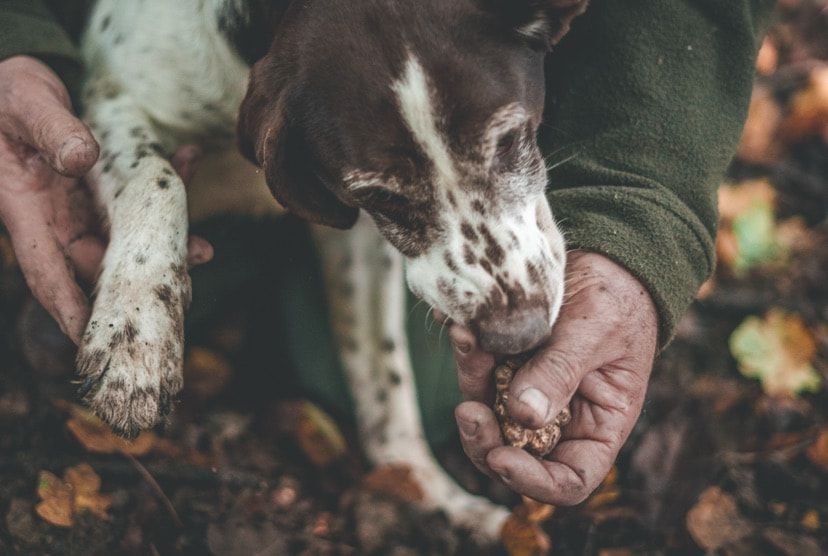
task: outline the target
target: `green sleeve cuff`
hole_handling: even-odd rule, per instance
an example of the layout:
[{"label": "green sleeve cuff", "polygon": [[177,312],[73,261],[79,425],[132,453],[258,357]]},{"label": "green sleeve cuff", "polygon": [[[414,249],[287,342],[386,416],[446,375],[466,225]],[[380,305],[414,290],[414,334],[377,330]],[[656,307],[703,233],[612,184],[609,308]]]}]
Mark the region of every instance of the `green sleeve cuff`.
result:
[{"label": "green sleeve cuff", "polygon": [[623,186],[596,186],[562,189],[550,192],[549,196],[553,212],[566,238],[568,249],[576,249],[599,253],[622,265],[648,289],[659,314],[659,346],[664,347],[671,339],[677,323],[693,299],[699,287],[714,270],[714,241],[706,227],[689,211],[677,209],[663,191]]},{"label": "green sleeve cuff", "polygon": [[61,77],[73,99],[77,99],[82,77],[82,68],[77,48],[69,36],[52,15],[40,2],[0,1],[0,61],[18,55],[28,55],[39,59],[46,64]]}]

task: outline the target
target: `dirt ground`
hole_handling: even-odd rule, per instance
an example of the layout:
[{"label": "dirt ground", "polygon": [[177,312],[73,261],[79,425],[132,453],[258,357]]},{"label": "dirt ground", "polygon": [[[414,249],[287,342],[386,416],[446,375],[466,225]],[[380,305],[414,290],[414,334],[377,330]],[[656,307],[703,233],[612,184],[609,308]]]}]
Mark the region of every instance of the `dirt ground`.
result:
[{"label": "dirt ground", "polygon": [[[575,508],[522,506],[501,546],[480,548],[463,532],[450,529],[443,515],[422,513],[414,506],[419,494],[402,467],[370,471],[359,454],[351,427],[337,416],[329,417],[284,384],[276,400],[254,395],[269,378],[237,356],[250,328],[233,318],[215,321],[190,342],[186,391],[172,421],[163,431],[144,434],[131,445],[118,440],[79,407],[71,379],[71,347],[30,298],[5,236],[0,233],[0,554],[216,554],[220,555],[341,554],[596,554],[607,556],[698,553],[807,555],[828,554],[828,311],[828,13],[820,1],[788,0],[760,55],[756,90],[746,134],[719,201],[722,214],[718,271],[680,325],[674,342],[658,360],[644,411],[611,476],[589,500]],[[474,471],[456,441],[439,456],[464,487],[512,506],[521,500]]]}]

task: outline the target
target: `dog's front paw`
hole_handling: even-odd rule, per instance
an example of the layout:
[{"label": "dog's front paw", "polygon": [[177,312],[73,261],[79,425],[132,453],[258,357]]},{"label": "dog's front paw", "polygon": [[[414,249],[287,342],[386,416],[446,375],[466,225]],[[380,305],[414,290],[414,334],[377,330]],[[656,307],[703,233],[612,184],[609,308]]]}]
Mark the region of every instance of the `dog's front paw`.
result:
[{"label": "dog's front paw", "polygon": [[81,383],[79,394],[92,410],[118,433],[129,438],[136,436],[140,431],[151,428],[169,414],[175,396],[182,388],[184,310],[189,301],[190,291],[189,277],[186,272],[158,273],[154,282],[132,279],[128,281],[112,280],[116,287],[110,287],[103,275],[90,321],[85,332],[77,357],[77,368]]}]

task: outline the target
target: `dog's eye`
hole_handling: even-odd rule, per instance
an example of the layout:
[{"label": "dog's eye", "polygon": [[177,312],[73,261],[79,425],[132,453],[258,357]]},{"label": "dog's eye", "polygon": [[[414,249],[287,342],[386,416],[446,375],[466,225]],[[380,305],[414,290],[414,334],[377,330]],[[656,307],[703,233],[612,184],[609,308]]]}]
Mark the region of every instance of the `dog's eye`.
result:
[{"label": "dog's eye", "polygon": [[508,162],[515,156],[519,142],[519,132],[516,130],[508,133],[501,137],[497,144],[496,155],[499,162]]}]

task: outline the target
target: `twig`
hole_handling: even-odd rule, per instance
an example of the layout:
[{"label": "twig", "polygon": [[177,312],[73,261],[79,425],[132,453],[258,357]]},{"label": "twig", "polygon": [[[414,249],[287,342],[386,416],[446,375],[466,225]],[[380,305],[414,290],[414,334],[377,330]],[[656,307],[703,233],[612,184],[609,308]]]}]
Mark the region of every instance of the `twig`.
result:
[{"label": "twig", "polygon": [[152,475],[141,462],[137,460],[134,456],[125,451],[121,451],[122,455],[129,460],[145,481],[155,493],[165,507],[172,518],[175,525],[179,528],[183,528],[184,526],[172,503],[158,483]]}]

